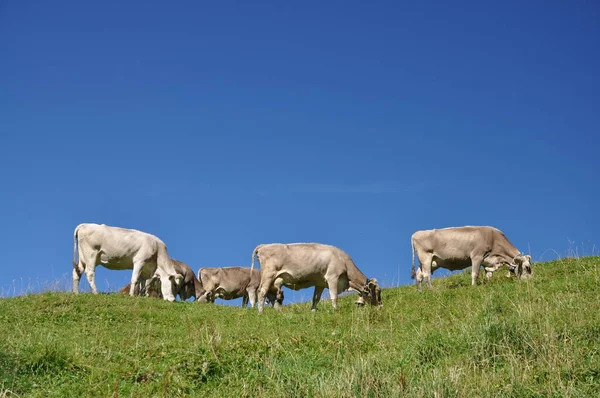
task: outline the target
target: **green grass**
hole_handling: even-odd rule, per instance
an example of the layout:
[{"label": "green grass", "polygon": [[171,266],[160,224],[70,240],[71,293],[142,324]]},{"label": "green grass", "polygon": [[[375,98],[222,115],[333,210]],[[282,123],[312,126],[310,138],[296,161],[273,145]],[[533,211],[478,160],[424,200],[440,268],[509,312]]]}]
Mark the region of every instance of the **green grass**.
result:
[{"label": "green grass", "polygon": [[55,397],[82,396],[107,397],[193,396],[288,397],[300,396],[331,397],[497,397],[598,397],[600,389],[600,256],[534,264],[534,278],[527,282],[505,278],[506,270],[498,271],[490,282],[472,288],[468,272],[434,279],[434,289],[419,294],[413,285],[383,291],[384,309],[353,307],[354,296],[341,298],[337,312],[332,310],[329,301],[320,302],[318,313],[310,313],[308,303],[286,306],[280,314],[268,306],[260,317],[254,309],[192,303],[170,303],[155,299],[107,294],[96,296],[90,294],[50,293],[0,299],[0,396]]}]

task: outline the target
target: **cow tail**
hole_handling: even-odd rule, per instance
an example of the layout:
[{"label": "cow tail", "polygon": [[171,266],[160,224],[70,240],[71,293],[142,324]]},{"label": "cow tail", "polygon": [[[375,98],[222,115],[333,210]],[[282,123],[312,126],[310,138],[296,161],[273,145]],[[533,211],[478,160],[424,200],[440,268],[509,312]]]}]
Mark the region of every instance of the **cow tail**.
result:
[{"label": "cow tail", "polygon": [[411,279],[415,279],[416,275],[415,266],[415,255],[414,242],[411,236],[411,244],[412,260]]},{"label": "cow tail", "polygon": [[253,272],[255,258],[256,258],[258,254],[258,250],[260,249],[262,245],[257,245],[259,246],[256,246],[252,253],[251,266],[251,276]]},{"label": "cow tail", "polygon": [[79,271],[78,268],[77,254],[78,250],[78,230],[79,226],[77,226],[74,231],[74,240],[73,259],[73,267]]}]

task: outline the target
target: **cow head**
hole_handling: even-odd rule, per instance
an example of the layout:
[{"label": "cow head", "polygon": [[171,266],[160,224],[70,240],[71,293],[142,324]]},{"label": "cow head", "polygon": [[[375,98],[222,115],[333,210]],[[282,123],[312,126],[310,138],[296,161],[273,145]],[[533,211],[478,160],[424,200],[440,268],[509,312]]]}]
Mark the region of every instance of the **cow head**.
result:
[{"label": "cow head", "polygon": [[182,286],[184,279],[183,275],[179,274],[170,274],[172,275],[160,276],[161,292],[165,300],[173,302],[174,301]]},{"label": "cow head", "polygon": [[210,291],[205,291],[204,293],[197,297],[196,301],[202,303],[210,303],[214,302],[215,298],[212,292]]},{"label": "cow head", "polygon": [[365,304],[365,300],[368,300],[369,303],[374,306],[383,307],[381,296],[381,289],[376,278],[371,278],[373,279],[368,279],[362,289],[362,292],[359,292],[360,296],[356,302],[357,305],[362,306]]},{"label": "cow head", "polygon": [[186,283],[185,280],[180,287],[179,291],[179,295],[182,301],[184,301],[193,296],[195,297],[196,295],[195,287],[191,281]]},{"label": "cow head", "polygon": [[197,302],[202,302],[201,298],[205,295],[206,292],[202,284],[198,279],[194,277],[193,283],[194,287],[194,294],[193,294]]},{"label": "cow head", "polygon": [[532,269],[531,256],[520,253],[513,259],[513,264],[510,264],[509,269],[510,272],[515,275],[520,279],[528,279],[532,277]]}]

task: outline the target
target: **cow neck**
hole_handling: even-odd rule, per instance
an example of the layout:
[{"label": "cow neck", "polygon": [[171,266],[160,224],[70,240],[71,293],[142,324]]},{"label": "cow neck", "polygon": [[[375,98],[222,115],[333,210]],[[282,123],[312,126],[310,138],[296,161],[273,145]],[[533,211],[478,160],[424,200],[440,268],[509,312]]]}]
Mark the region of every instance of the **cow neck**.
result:
[{"label": "cow neck", "polygon": [[355,262],[350,261],[347,265],[347,273],[350,287],[357,290],[357,291],[361,291],[366,284],[368,279],[358,268],[354,263]]},{"label": "cow neck", "polygon": [[204,289],[202,284],[198,278],[194,275],[193,279],[194,285],[195,298],[197,299],[199,297],[204,294]]},{"label": "cow neck", "polygon": [[504,258],[505,256],[505,260],[512,264],[514,261],[515,257],[517,257],[520,253],[521,252],[509,242],[510,247],[503,246],[502,249],[502,254]]},{"label": "cow neck", "polygon": [[509,263],[513,263],[515,258],[521,253],[511,241],[502,233],[502,237],[505,239],[498,240],[494,248],[496,252],[497,251],[501,252],[504,257],[506,258]]}]

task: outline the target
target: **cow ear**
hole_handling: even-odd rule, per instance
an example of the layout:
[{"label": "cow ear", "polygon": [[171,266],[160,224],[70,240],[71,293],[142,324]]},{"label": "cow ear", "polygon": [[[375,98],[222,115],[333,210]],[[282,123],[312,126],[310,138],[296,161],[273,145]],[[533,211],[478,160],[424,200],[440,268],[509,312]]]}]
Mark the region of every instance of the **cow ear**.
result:
[{"label": "cow ear", "polygon": [[527,255],[525,256],[530,263],[531,261],[531,255]]}]

